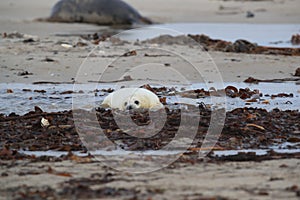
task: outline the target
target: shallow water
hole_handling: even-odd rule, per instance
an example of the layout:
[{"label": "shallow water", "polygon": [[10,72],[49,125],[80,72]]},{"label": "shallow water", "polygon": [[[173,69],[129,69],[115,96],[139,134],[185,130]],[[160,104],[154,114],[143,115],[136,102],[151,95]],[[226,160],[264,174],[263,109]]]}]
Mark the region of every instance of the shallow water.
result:
[{"label": "shallow water", "polygon": [[[169,151],[161,150],[155,151],[151,150],[145,151],[135,151],[115,150],[108,151],[104,150],[98,150],[96,151],[92,151],[87,153],[83,153],[78,151],[71,152],[74,154],[80,156],[86,156],[90,153],[91,155],[98,156],[117,156],[124,156],[133,154],[138,155],[162,156],[165,155],[173,155],[178,154],[183,152],[181,151]],[[58,157],[69,154],[65,151],[56,151],[52,150],[46,151],[27,151],[21,150],[20,153],[23,153],[28,155],[41,156],[54,156]]]},{"label": "shallow water", "polygon": [[[73,94],[60,94],[63,92],[72,91],[74,87],[72,84],[61,84],[55,85],[49,84],[43,85],[21,84],[6,84],[2,83],[0,86],[0,100],[1,102],[0,113],[8,114],[12,112],[19,114],[24,114],[29,111],[33,110],[33,106],[38,106],[47,112],[68,110],[72,109],[72,97],[77,101],[81,102],[81,108],[90,110],[101,103],[107,93],[100,91],[93,91],[98,88],[98,90],[111,88],[112,85],[104,84],[86,84],[79,87],[83,90],[83,94],[75,90]],[[289,98],[278,98],[272,99],[269,97],[262,97],[260,102],[252,103],[247,106],[245,101],[238,98],[233,99],[228,97],[226,100],[227,110],[231,110],[240,107],[254,107],[263,108],[270,110],[274,108],[278,108],[282,110],[295,110],[300,108],[300,95],[298,92],[300,86],[293,82],[287,82],[283,83],[262,83],[258,84],[238,83],[224,83],[224,86],[232,85],[238,88],[243,88],[258,89],[264,94],[293,93],[295,97]],[[266,155],[270,149],[278,153],[300,153],[299,143],[285,143],[273,146],[270,146],[265,149],[248,149],[236,150],[214,151],[212,155],[215,156],[225,156],[236,155],[241,152],[251,152],[257,155]],[[113,150],[112,151],[100,150],[89,153],[96,156],[124,156],[133,154],[155,156],[174,155],[179,153],[176,151],[135,151]],[[175,102],[188,102],[186,103],[196,104],[200,102],[210,103],[210,97],[199,99],[177,98],[173,96],[167,96],[167,102],[171,104]],[[54,151],[21,151],[21,153],[38,156],[55,156],[57,157],[68,154],[68,152]],[[205,84],[201,83],[197,83],[187,88],[203,88],[207,89]],[[86,156],[88,153],[77,152],[73,153],[79,156]],[[271,104],[262,104],[261,101],[268,98]],[[183,88],[188,86],[175,86],[176,90],[180,91]],[[34,90],[45,90],[45,93],[34,92]],[[13,93],[7,93],[7,89],[13,90]],[[286,104],[287,101],[291,103]]]},{"label": "shallow water", "polygon": [[299,147],[300,143],[291,143],[288,142],[278,145],[271,146],[267,149],[251,149],[233,150],[215,151],[213,152],[213,156],[219,157],[224,156],[229,156],[236,155],[240,153],[254,153],[257,155],[267,155],[268,151],[272,150],[277,153],[291,153],[289,154],[295,153],[299,153],[300,151]]},{"label": "shallow water", "polygon": [[[43,85],[21,84],[14,83],[10,84],[0,83],[0,100],[1,102],[0,113],[9,114],[13,112],[21,115],[33,110],[34,106],[38,106],[46,112],[53,112],[73,109],[72,108],[72,101],[80,102],[80,108],[89,110],[99,106],[107,94],[106,92],[98,91],[93,91],[96,89],[100,90],[112,88],[113,85],[103,84],[87,84],[80,86],[83,93],[75,90],[73,94],[61,94],[62,92],[73,91],[74,86],[71,84],[60,84],[56,85],[48,84]],[[276,108],[283,110],[300,110],[300,102],[299,85],[297,85],[293,82],[287,82],[285,83],[262,83],[258,84],[236,83],[224,83],[224,86],[232,85],[238,88],[244,88],[248,87],[252,90],[257,89],[262,93],[271,95],[280,93],[293,94],[293,97],[281,98],[261,97],[258,102],[248,103],[246,101],[239,98],[226,98],[226,106],[228,111],[240,107],[252,107],[263,108],[269,110]],[[195,105],[202,102],[206,104],[211,104],[211,99],[208,97],[198,99],[182,98],[178,96],[167,96],[167,103],[170,104],[177,102]],[[207,89],[206,84],[200,83],[188,87],[195,89],[202,88]],[[45,93],[34,92],[34,90],[44,90]],[[181,90],[183,86],[175,87],[177,91]],[[268,100],[270,104],[263,104],[263,100]],[[12,93],[7,93],[8,88],[14,92]],[[29,90],[31,91],[24,91],[24,89]]]},{"label": "shallow water", "polygon": [[[286,142],[286,143],[274,146],[270,146],[269,148],[265,149],[252,149],[230,150],[214,150],[212,156],[218,157],[227,156],[237,155],[240,153],[254,153],[258,156],[263,155],[267,155],[268,151],[272,150],[277,153],[287,153],[291,154],[295,153],[299,153],[300,151],[299,147],[300,143],[292,143]],[[136,155],[147,156],[145,155],[152,156],[158,156],[173,155],[178,154],[183,152],[181,151],[173,151],[159,150],[155,151],[151,150],[143,151],[137,151],[115,150],[108,151],[104,150],[96,150],[98,151],[93,151],[87,153],[83,153],[78,151],[72,152],[74,154],[80,156],[86,156],[90,153],[91,155],[98,156],[117,156]],[[41,156],[52,156],[59,157],[63,155],[67,155],[68,153],[69,152],[61,151],[55,151],[51,150],[47,151],[27,151],[21,150],[20,153],[23,153],[28,155]]]},{"label": "shallow water", "polygon": [[283,47],[292,47],[299,48],[300,45],[294,46],[290,42],[292,35],[300,33],[300,24],[250,24],[228,23],[175,23],[169,24],[154,25],[144,28],[136,30],[130,31],[120,35],[122,39],[131,40],[143,40],[152,38],[164,34],[178,35],[187,34],[204,34],[214,39],[220,39],[233,42],[239,39],[244,39],[262,46]]}]

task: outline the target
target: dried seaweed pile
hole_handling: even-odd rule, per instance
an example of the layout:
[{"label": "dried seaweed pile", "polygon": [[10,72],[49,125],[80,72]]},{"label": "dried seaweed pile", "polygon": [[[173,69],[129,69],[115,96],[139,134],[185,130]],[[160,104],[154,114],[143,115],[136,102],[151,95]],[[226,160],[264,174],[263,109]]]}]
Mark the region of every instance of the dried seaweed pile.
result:
[{"label": "dried seaweed pile", "polygon": [[[38,150],[79,151],[86,151],[86,149],[77,133],[74,123],[72,110],[54,113],[36,112],[31,112],[23,116],[12,115],[0,117],[0,144],[1,148],[20,150],[20,149],[36,151]],[[300,142],[300,111],[282,111],[275,109],[269,112],[263,109],[245,108],[240,108],[226,113],[226,121],[221,135],[217,144],[217,148],[228,149],[236,149],[263,148],[288,142],[296,144]],[[122,148],[133,150],[156,150],[162,148],[174,139],[181,124],[182,114],[180,110],[170,110],[166,109],[167,115],[167,120],[160,132],[150,137],[139,137],[139,134],[147,133],[147,125],[151,119],[150,119],[148,111],[142,110],[131,113],[131,119],[138,125],[142,125],[141,128],[134,133],[129,131],[127,133],[119,128],[114,119],[114,116],[111,110],[98,109],[96,120],[94,120],[92,112],[80,110],[80,112],[85,119],[84,124],[96,124],[103,129],[105,136],[110,140]],[[201,147],[201,143],[206,135],[210,123],[211,115],[211,110],[202,108],[199,112],[200,118],[199,125],[193,147]],[[41,123],[42,118],[48,119],[51,124],[47,127],[43,127]],[[81,131],[86,128],[88,136],[90,126],[81,127]],[[118,114],[128,117],[128,113],[119,111]],[[186,118],[191,119],[197,117],[192,114]],[[190,127],[183,127],[184,130],[189,130]],[[90,134],[99,135],[99,131]],[[97,144],[101,146],[100,140]]]},{"label": "dried seaweed pile", "polygon": [[[195,44],[195,42],[199,43],[204,49],[204,50],[213,51],[229,52],[236,53],[259,54],[272,55],[279,55],[296,56],[300,56],[300,48],[286,48],[274,47],[260,46],[256,44],[243,39],[236,40],[235,42],[232,42],[219,39],[213,39],[206,35],[202,34],[195,34],[197,35],[188,34],[187,37],[182,35],[178,36],[163,35],[149,40],[143,41],[145,42],[159,44],[166,44],[171,45],[175,44],[182,45]],[[192,40],[188,38],[194,39]]]},{"label": "dried seaweed pile", "polygon": [[254,43],[248,42],[250,41],[240,39],[233,42],[223,41],[225,40],[212,39],[209,37],[205,35],[187,35],[203,46],[206,50],[210,50],[226,52],[242,53],[255,54],[279,55],[295,56],[299,56],[300,54],[300,49],[298,48],[284,48],[272,47],[260,46]]}]

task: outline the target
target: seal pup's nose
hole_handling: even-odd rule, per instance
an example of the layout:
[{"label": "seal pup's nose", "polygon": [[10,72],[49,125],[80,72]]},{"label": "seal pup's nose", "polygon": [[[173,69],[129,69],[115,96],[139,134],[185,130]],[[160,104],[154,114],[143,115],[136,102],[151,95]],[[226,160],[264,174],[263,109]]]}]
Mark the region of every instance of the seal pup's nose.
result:
[{"label": "seal pup's nose", "polygon": [[130,105],[125,108],[128,110],[132,110],[134,108],[132,107],[134,106]]}]

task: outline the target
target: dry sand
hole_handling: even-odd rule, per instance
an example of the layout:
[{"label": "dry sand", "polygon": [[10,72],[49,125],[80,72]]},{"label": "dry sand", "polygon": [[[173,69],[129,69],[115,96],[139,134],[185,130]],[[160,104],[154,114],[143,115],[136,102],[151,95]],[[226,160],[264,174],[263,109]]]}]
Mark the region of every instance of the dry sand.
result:
[{"label": "dry sand", "polygon": [[[66,189],[67,181],[74,182],[71,186],[81,191],[85,190],[84,185],[96,190],[102,188],[108,188],[136,190],[136,199],[216,199],[217,197],[227,199],[287,199],[299,199],[296,195],[295,188],[300,183],[299,172],[300,162],[297,158],[287,160],[277,160],[258,162],[250,162],[204,163],[190,164],[191,163],[177,165],[169,168],[146,174],[140,174],[136,175],[123,173],[108,169],[98,162],[94,163],[78,163],[69,161],[57,162],[35,162],[18,161],[8,168],[3,162],[0,168],[0,173],[7,174],[0,179],[1,188],[0,193],[1,199],[10,199],[12,194],[17,194],[21,195],[22,188],[27,187],[32,187],[31,191],[41,191],[47,191],[47,187],[60,191],[66,190],[61,196],[71,196],[76,197],[76,190],[69,194]],[[95,184],[97,179],[100,181],[103,176],[109,172],[108,183]],[[125,197],[113,197],[107,194],[110,199],[122,199]],[[55,172],[59,173],[63,172],[68,175],[55,175]],[[51,168],[54,173],[49,172],[49,166]]]},{"label": "dry sand", "polygon": [[[0,62],[1,66],[0,71],[1,82],[8,83],[12,82],[31,83],[37,81],[60,81],[68,82],[75,77],[80,66],[84,60],[83,57],[88,55],[94,46],[89,44],[87,47],[79,47],[67,49],[60,46],[61,43],[75,44],[81,39],[78,37],[58,37],[53,35],[62,34],[83,34],[87,32],[91,33],[103,30],[108,28],[93,25],[81,24],[73,24],[43,23],[32,21],[34,19],[48,16],[55,0],[47,1],[19,0],[0,1],[0,33],[10,33],[15,31],[36,36],[40,39],[39,42],[32,44],[23,44],[21,40],[0,39]],[[154,1],[146,1],[128,0],[128,2],[141,11],[144,15],[154,19],[159,22],[214,22],[271,23],[297,23],[300,16],[298,10],[300,1],[291,0],[257,1],[253,2],[249,1],[237,1],[205,0],[201,1],[195,0],[189,0],[182,3],[178,0]],[[242,81],[251,76],[255,76],[255,78],[286,78],[291,77],[291,75],[299,65],[299,57],[253,55],[215,52],[209,52],[212,58],[215,62],[225,82],[237,82]],[[258,16],[252,19],[246,19],[245,14],[247,10],[258,12]],[[27,71],[34,74],[24,78],[16,75],[22,71]],[[236,12],[239,14],[219,14],[228,10]],[[47,57],[55,60],[55,62],[42,62]],[[94,71],[86,73],[95,74],[99,73],[99,68]],[[168,58],[162,58],[162,62],[168,61]],[[225,8],[220,10],[220,6]],[[176,11],[180,8],[180,12]]]},{"label": "dry sand", "polygon": [[[122,173],[112,172],[119,180],[106,184],[118,188],[134,188],[145,192],[144,200],[151,196],[155,199],[196,199],[201,196],[208,197],[222,196],[231,199],[297,199],[296,194],[286,189],[300,182],[299,176],[300,162],[296,159],[257,162],[236,162],[213,164],[205,163],[183,166],[173,169],[166,169],[150,174],[135,176],[130,176]],[[93,45],[82,47],[66,48],[61,46],[62,43],[76,44],[80,40],[78,36],[68,37],[53,36],[58,33],[79,33],[98,31],[104,28],[92,25],[74,24],[57,24],[34,22],[33,19],[49,16],[51,7],[57,0],[38,1],[28,0],[9,0],[0,2],[0,33],[17,31],[39,37],[39,42],[24,44],[22,39],[0,39],[0,77],[1,83],[31,83],[37,81],[69,82],[74,78],[85,56],[93,49]],[[159,22],[216,22],[267,23],[299,23],[300,15],[299,9],[300,1],[296,0],[251,1],[190,0],[185,1],[179,0],[166,0],[162,1],[154,0],[127,0],[143,14]],[[214,52],[210,52],[222,75],[225,82],[240,82],[251,76],[262,79],[269,78],[288,78],[299,65],[299,57],[263,55],[254,55]],[[8,167],[1,165],[0,174],[7,173],[8,177],[2,176],[0,182],[1,186],[0,195],[4,200],[10,194],[9,190],[24,184],[35,186],[49,185],[54,188],[60,188],[59,184],[72,178],[57,176],[52,174],[42,173],[38,175],[19,176],[17,172],[40,171],[44,172],[48,165],[59,171],[70,172],[73,178],[90,177],[91,173],[100,173],[108,172],[99,163],[85,164],[78,164],[67,161],[60,163],[28,163],[22,160],[18,165]],[[251,11],[255,13],[255,18],[246,18],[246,11]],[[18,72],[27,71],[34,75],[18,76]],[[90,77],[99,75],[97,70],[87,72]],[[45,58],[51,58],[55,62],[44,62]],[[162,58],[162,62],[167,62],[169,58]]]},{"label": "dry sand", "polygon": [[[300,2],[295,0],[260,0],[256,1],[246,0],[185,0],[184,3],[180,0],[148,0],[144,1],[134,0],[126,0],[147,16],[151,17],[158,22],[201,22],[248,23],[299,23],[299,12]],[[255,14],[255,18],[246,18],[247,11],[251,11]]]},{"label": "dry sand", "polygon": [[[1,82],[6,83],[31,83],[40,81],[61,82],[71,82],[76,76],[81,66],[85,67],[88,65],[83,63],[88,55],[96,47],[87,41],[81,40],[80,37],[69,37],[65,38],[51,36],[53,37],[43,38],[38,42],[31,44],[24,44],[22,39],[2,39],[0,49],[0,58],[1,62],[0,73]],[[197,50],[191,49],[185,45],[177,45],[169,46],[164,45],[154,48],[172,49],[174,53],[179,53],[187,59],[197,64],[203,59],[211,57],[219,70],[224,82],[241,82],[251,76],[260,79],[290,78],[299,66],[300,57],[296,56],[266,55],[255,55],[231,53],[211,52],[207,55],[202,56],[197,54]],[[107,49],[101,51],[106,58],[97,58],[97,66],[84,68],[84,73],[87,81],[98,80],[101,73],[110,63],[123,58],[119,58],[130,49],[138,49],[144,47],[139,45],[134,46],[130,45],[123,45],[121,46],[112,46]],[[118,70],[122,74],[132,66],[138,65],[140,56],[129,61],[119,62],[118,65],[114,65],[114,70]],[[171,67],[181,64],[177,59],[173,59],[162,55],[157,58],[149,58],[149,62],[169,63]],[[76,44],[81,41],[88,45],[84,47],[77,47],[65,48],[60,44]],[[195,82],[202,82],[201,78],[191,76],[190,81]],[[147,78],[149,74],[147,74],[147,68],[139,74],[144,76],[138,78]],[[173,78],[171,74],[164,74],[163,80],[170,80]],[[33,74],[26,76],[19,76],[18,73],[25,71]],[[46,62],[46,58],[52,59],[52,62]],[[186,74],[193,73],[187,69]],[[157,77],[161,77],[159,72]],[[132,65],[131,61],[136,63]]]}]

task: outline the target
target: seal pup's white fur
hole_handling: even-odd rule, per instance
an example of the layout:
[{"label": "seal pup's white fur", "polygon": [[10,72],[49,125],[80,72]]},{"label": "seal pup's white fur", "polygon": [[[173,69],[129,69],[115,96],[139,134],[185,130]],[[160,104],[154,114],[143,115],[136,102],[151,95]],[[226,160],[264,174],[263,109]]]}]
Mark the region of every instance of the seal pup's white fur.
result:
[{"label": "seal pup's white fur", "polygon": [[163,104],[160,101],[156,94],[146,89],[142,88],[123,88],[121,89],[109,94],[104,100],[101,105],[103,106],[101,107],[109,107],[115,109],[124,110],[128,110],[142,108],[153,110],[158,110],[164,108]]}]

